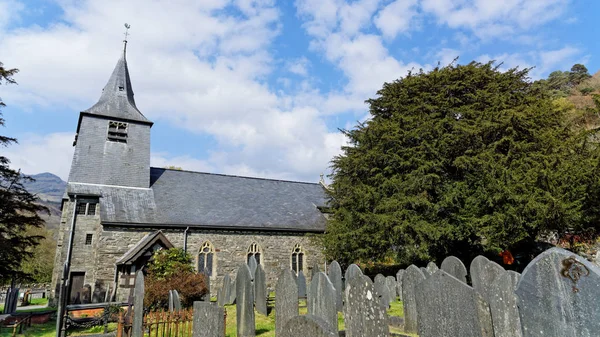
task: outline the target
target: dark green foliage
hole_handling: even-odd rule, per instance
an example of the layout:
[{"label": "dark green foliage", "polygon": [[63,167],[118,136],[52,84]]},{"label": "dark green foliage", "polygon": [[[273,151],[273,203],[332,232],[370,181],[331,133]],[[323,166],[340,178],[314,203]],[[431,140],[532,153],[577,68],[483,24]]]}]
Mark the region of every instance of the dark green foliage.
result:
[{"label": "dark green foliage", "polygon": [[591,76],[588,71],[588,70],[584,65],[580,64],[575,64],[571,69],[569,76],[570,77],[570,81],[573,85],[577,85],[581,83],[585,80],[591,77]]},{"label": "dark green foliage", "polygon": [[[27,230],[32,227],[44,227],[44,220],[36,213],[48,210],[44,207],[37,204],[37,197],[25,190],[23,184],[32,179],[23,175],[18,171],[12,170],[9,166],[9,159],[0,155],[0,266],[0,284],[11,279],[20,279],[27,278],[27,274],[21,271],[20,266],[24,260],[33,256],[32,248],[44,237],[32,234]],[[0,84],[14,84],[13,75],[17,73],[18,69],[5,69],[0,61]],[[0,148],[16,142],[15,138],[0,135]],[[0,126],[4,126],[4,120],[0,112]],[[0,108],[6,105],[0,100]]]},{"label": "dark green foliage", "polygon": [[342,155],[334,158],[331,191],[333,216],[323,239],[328,257],[344,262],[382,260],[393,257],[399,264],[433,260],[439,261],[451,253],[467,261],[476,254],[491,253],[533,243],[542,235],[559,235],[597,229],[600,212],[600,183],[599,152],[596,145],[586,141],[589,137],[568,126],[561,111],[556,111],[544,88],[527,81],[528,69],[500,72],[491,64],[472,63],[467,65],[452,65],[426,73],[422,71],[383,86],[377,98],[368,100],[372,119],[346,132],[351,146],[344,147]]},{"label": "dark green foliage", "polygon": [[158,279],[161,279],[169,277],[177,272],[183,271],[184,272],[193,272],[193,268],[191,264],[191,258],[182,248],[172,248],[168,249],[163,249],[155,252],[149,264],[148,272]]}]

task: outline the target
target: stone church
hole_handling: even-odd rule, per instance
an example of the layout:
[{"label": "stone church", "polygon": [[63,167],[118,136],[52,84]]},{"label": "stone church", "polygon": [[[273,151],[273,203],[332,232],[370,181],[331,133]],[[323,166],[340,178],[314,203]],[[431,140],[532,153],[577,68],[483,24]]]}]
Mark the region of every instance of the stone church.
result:
[{"label": "stone church", "polygon": [[[324,263],[322,252],[314,237],[325,230],[326,218],[322,211],[327,199],[323,182],[311,183],[175,170],[150,166],[150,135],[153,124],[136,107],[124,49],[123,53],[95,105],[79,114],[74,145],[75,149],[62,207],[62,214],[53,275],[53,297],[57,296],[61,278],[68,277],[68,303],[87,302],[84,289],[94,294],[94,302],[109,299],[124,301],[132,294],[135,272],[144,268],[155,250],[179,246],[192,255],[195,269],[209,275],[213,295],[227,273],[234,277],[238,267],[252,256],[263,266],[270,286],[274,287],[278,272],[285,267],[308,274],[311,266]],[[63,275],[66,260],[70,262],[68,272]]]}]

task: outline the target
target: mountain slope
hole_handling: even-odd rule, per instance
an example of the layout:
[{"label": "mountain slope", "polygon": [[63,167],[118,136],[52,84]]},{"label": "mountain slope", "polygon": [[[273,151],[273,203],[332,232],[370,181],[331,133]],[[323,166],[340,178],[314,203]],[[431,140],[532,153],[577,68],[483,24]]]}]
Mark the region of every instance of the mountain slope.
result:
[{"label": "mountain slope", "polygon": [[59,177],[50,173],[42,173],[30,176],[36,181],[32,182],[27,182],[23,185],[30,193],[35,194],[40,198],[39,203],[47,207],[50,211],[50,215],[44,213],[39,215],[46,221],[46,228],[55,234],[59,228],[61,213],[61,201],[67,184]]}]

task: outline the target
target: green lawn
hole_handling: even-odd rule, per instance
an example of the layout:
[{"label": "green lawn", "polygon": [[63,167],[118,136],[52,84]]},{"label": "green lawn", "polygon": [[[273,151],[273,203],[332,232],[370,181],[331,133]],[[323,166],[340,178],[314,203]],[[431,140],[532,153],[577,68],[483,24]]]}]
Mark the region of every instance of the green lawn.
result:
[{"label": "green lawn", "polygon": [[[56,328],[55,330],[56,321],[52,320],[44,324],[38,325],[33,325],[25,330],[23,334],[18,336],[33,337],[51,337],[55,336]],[[0,337],[8,337],[12,336],[12,328],[8,329],[3,327],[0,330]]]}]

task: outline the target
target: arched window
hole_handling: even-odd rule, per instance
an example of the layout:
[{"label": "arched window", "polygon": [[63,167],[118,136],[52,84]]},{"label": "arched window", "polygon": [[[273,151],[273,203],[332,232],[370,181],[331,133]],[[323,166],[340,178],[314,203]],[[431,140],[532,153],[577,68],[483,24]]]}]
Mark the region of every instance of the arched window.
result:
[{"label": "arched window", "polygon": [[214,249],[212,245],[209,241],[205,241],[202,245],[198,255],[198,272],[203,272],[209,276],[213,276],[214,256]]},{"label": "arched window", "polygon": [[299,271],[303,270],[304,262],[304,253],[300,245],[296,244],[292,252],[291,259],[291,267],[293,271],[294,271],[297,275]]},{"label": "arched window", "polygon": [[254,256],[255,260],[256,260],[257,264],[261,264],[261,250],[257,243],[255,243],[255,242],[251,244],[248,250],[247,259],[247,263],[249,263],[251,256]]}]

